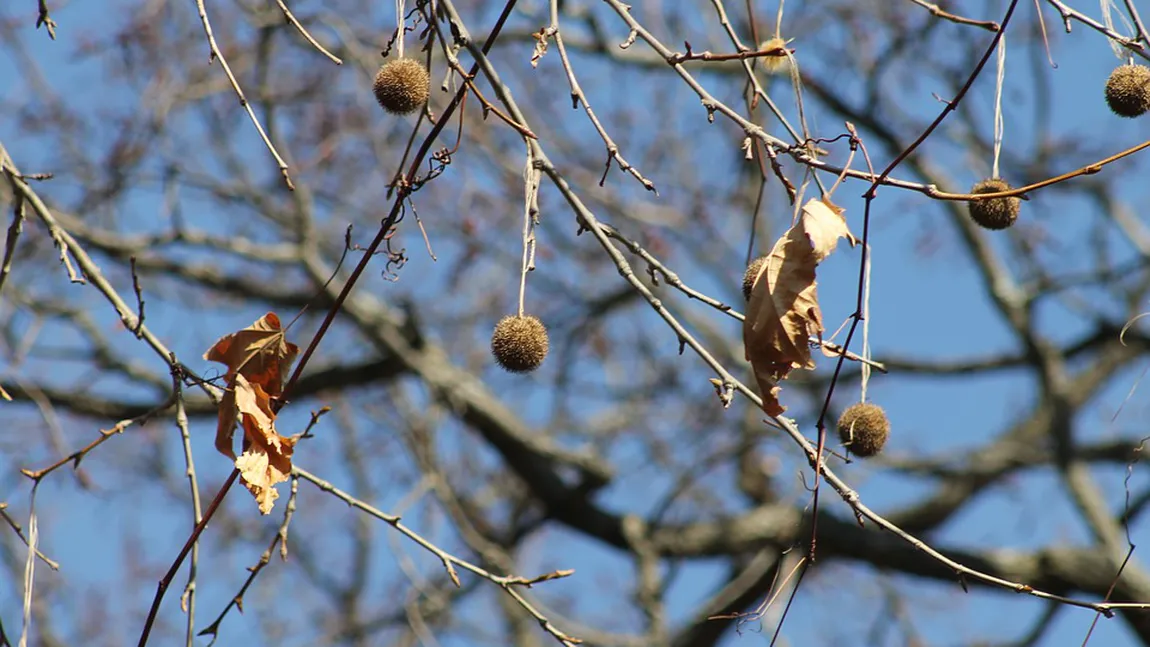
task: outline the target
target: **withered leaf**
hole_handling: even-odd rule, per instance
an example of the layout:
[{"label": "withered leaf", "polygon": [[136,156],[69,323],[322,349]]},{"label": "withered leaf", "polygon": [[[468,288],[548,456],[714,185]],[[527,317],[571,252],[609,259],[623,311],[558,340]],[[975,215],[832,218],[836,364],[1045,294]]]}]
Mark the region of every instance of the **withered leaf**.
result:
[{"label": "withered leaf", "polygon": [[[280,436],[275,428],[276,414],[271,405],[271,398],[282,393],[284,377],[298,352],[298,347],[286,341],[277,314],[269,313],[249,327],[220,339],[205,353],[204,358],[227,365],[227,388],[219,406],[215,444],[218,451],[233,460],[241,475],[241,481],[254,496],[262,514],[269,514],[278,495],[274,488],[276,484],[286,481],[291,470],[291,461],[295,440]],[[238,417],[244,432],[241,456],[236,457],[233,438]]]},{"label": "withered leaf", "polygon": [[[241,471],[241,481],[254,496],[262,514],[269,514],[278,495],[274,488],[276,484],[286,481],[291,471],[291,459],[294,449],[295,439],[280,436],[275,428],[275,414],[270,407],[270,398],[260,385],[251,383],[241,374],[236,376],[235,385],[228,391],[232,407],[232,416],[225,426],[224,407],[221,403],[220,424],[217,431],[216,446],[219,451],[234,459],[235,467]],[[232,436],[237,412],[244,430],[243,453],[237,458],[233,453]]]},{"label": "withered leaf", "polygon": [[817,298],[816,268],[836,247],[839,238],[845,237],[853,247],[856,240],[851,234],[839,208],[827,201],[811,199],[803,207],[800,219],[775,245],[755,280],[744,324],[744,341],[746,358],[750,361],[762,394],[764,411],[771,416],[778,416],[786,410],[778,401],[779,383],[795,368],[811,369],[815,367],[807,340],[813,335],[821,339],[824,328]]},{"label": "withered leaf", "polygon": [[260,385],[269,396],[279,396],[282,392],[284,378],[300,349],[296,345],[287,342],[278,317],[274,312],[269,312],[247,328],[220,338],[204,355],[204,359],[225,364],[228,368],[226,379],[229,385],[233,384],[235,374],[242,374],[251,383]]}]

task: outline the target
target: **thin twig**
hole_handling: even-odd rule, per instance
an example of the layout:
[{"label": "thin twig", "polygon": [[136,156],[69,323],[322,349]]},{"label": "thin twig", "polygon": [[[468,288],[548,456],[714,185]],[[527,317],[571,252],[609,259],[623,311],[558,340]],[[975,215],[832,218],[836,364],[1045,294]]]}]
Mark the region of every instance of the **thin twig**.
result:
[{"label": "thin twig", "polygon": [[1132,0],[1124,0],[1125,6],[1133,22],[1138,33],[1138,38],[1146,45],[1150,45],[1150,34],[1142,21],[1138,11]]},{"label": "thin twig", "polygon": [[132,255],[129,259],[133,286],[137,302],[137,313],[136,326],[132,331],[139,339],[141,335],[141,331],[144,321],[144,308],[145,302],[143,296],[136,265],[136,257]]},{"label": "thin twig", "polygon": [[963,85],[951,100],[945,102],[944,108],[930,125],[888,165],[864,195],[868,200],[872,200],[877,190],[880,180],[884,179],[932,135],[942,123],[958,106],[971,88],[997,47],[1017,5],[1018,0],[1012,0],[1002,22],[1002,29],[995,33],[991,43],[972,71]]},{"label": "thin twig", "polygon": [[203,518],[195,527],[167,573],[158,583],[156,592],[138,643],[138,647],[142,647],[146,645],[161,602],[167,589],[183,561],[196,543],[206,524],[210,520],[239,475],[239,469],[233,470],[208,507]]},{"label": "thin twig", "polygon": [[709,51],[699,52],[693,52],[689,42],[683,43],[686,49],[685,53],[675,53],[668,62],[674,64],[690,61],[718,62],[723,61],[739,61],[758,58],[786,58],[788,54],[794,54],[795,50],[784,47],[774,47],[756,50],[751,50],[732,53],[713,53]]},{"label": "thin twig", "polygon": [[[741,322],[745,319],[744,315],[727,304],[692,288],[682,281],[678,274],[668,268],[660,261],[636,241],[625,236],[611,225],[601,224],[607,236],[619,241],[633,254],[641,258],[648,264],[652,271],[662,276],[667,284],[682,292],[690,298],[701,302]],[[810,343],[819,345],[835,356],[843,352],[842,347],[830,341],[811,336],[807,339]],[[889,372],[882,363],[864,358],[852,352],[846,351],[847,359],[867,364],[883,373]]]},{"label": "thin twig", "polygon": [[277,4],[283,13],[287,22],[294,26],[299,32],[311,45],[337,65],[342,65],[343,61],[334,55],[317,41],[311,35],[296,18],[289,9],[283,0],[276,0]]},{"label": "thin twig", "polygon": [[[195,467],[187,416],[182,390],[182,381],[177,373],[173,372],[173,385],[176,401],[176,425],[180,432],[188,480],[191,493],[193,518],[193,527],[199,524],[203,518],[200,493]],[[196,588],[198,568],[199,546],[197,541],[193,546],[189,567],[188,579],[181,600],[181,606],[187,614],[185,647],[193,647],[195,635]]]},{"label": "thin twig", "polygon": [[940,18],[959,24],[974,26],[986,29],[992,32],[998,32],[1001,28],[998,23],[991,21],[986,21],[967,18],[950,13],[942,9],[937,5],[921,0],[910,0],[915,4],[927,9],[933,15]]},{"label": "thin twig", "polygon": [[[22,527],[7,513],[8,503],[0,503],[0,518],[4,519],[26,546],[30,545],[29,539],[25,537]],[[59,570],[59,564],[46,556],[37,548],[36,555],[48,566],[55,571]]]},{"label": "thin twig", "polygon": [[[19,172],[4,146],[0,142],[0,169],[13,181],[16,192],[24,198],[34,213],[43,223],[52,237],[62,248],[61,253],[73,256],[84,275],[114,308],[122,324],[128,330],[137,330],[137,317],[133,310],[107,280],[100,269],[83,248],[61,225],[44,202]],[[173,355],[164,343],[145,326],[139,326],[139,335],[165,363],[171,363]],[[218,400],[221,393],[220,389],[201,379],[189,367],[179,364],[180,371],[203,390],[214,401]],[[75,271],[70,269],[69,275]]]},{"label": "thin twig", "polygon": [[294,185],[291,179],[288,166],[274,146],[245,96],[236,78],[216,42],[206,10],[204,0],[196,0],[197,10],[208,41],[210,50],[209,65],[213,60],[218,59],[236,94],[265,145],[273,156],[287,187],[294,192]]},{"label": "thin twig", "polygon": [[38,29],[42,26],[45,26],[51,40],[55,40],[57,23],[50,17],[49,11],[46,0],[38,0],[38,15],[35,27]]},{"label": "thin twig", "polygon": [[21,636],[18,645],[22,647],[27,647],[32,618],[32,604],[37,547],[39,539],[38,520],[35,505],[35,501],[39,483],[33,486],[30,496],[29,515],[29,534],[27,543],[28,549],[24,572],[23,591],[23,619]]},{"label": "thin twig", "polygon": [[1145,59],[1150,60],[1150,51],[1147,47],[1150,43],[1144,44],[1135,39],[1128,38],[1108,28],[1103,24],[1073,9],[1059,0],[1045,0],[1060,13],[1066,33],[1070,33],[1072,21],[1076,21],[1089,27],[1105,35],[1112,41],[1120,45],[1133,53]]},{"label": "thin twig", "polygon": [[26,217],[26,211],[23,196],[16,191],[13,183],[14,203],[13,218],[7,232],[3,259],[0,263],[0,292],[2,292],[5,283],[10,273],[18,239],[23,230],[23,224]]},{"label": "thin twig", "polygon": [[[1111,582],[1103,599],[1104,602],[1108,601],[1113,594],[1114,589],[1121,577],[1123,571],[1129,562],[1135,549],[1135,545],[1130,543],[1124,558],[1116,572],[1115,576]],[[1082,643],[1082,647],[1086,646],[1101,616],[1103,615],[1101,611],[1096,611],[1086,635]]]},{"label": "thin twig", "polygon": [[1137,145],[1098,161],[1069,172],[1024,186],[1004,191],[980,194],[966,194],[950,193],[934,190],[927,192],[930,197],[940,200],[959,201],[976,201],[1018,196],[1049,186],[1063,182],[1076,177],[1095,174],[1101,171],[1103,167],[1150,147],[1150,139]]},{"label": "thin twig", "polygon": [[612,159],[618,164],[621,170],[630,174],[648,190],[659,194],[653,182],[645,178],[636,167],[629,163],[622,155],[618,146],[607,132],[590,105],[576,77],[564,43],[559,23],[559,15],[558,0],[550,0],[551,23],[540,35],[540,45],[537,49],[537,55],[532,60],[533,67],[537,64],[538,58],[546,49],[546,40],[550,37],[554,38],[558,49],[562,65],[567,77],[573,109],[582,104],[585,113],[607,148],[607,162],[598,186],[603,186],[610,169]]},{"label": "thin twig", "polygon": [[573,647],[581,641],[566,634],[555,627],[517,591],[515,587],[529,587],[536,583],[567,577],[573,574],[574,570],[562,570],[531,578],[509,575],[497,575],[477,565],[448,553],[410,528],[403,524],[399,516],[388,514],[336,487],[329,482],[297,466],[293,466],[292,475],[310,482],[324,492],[331,494],[351,507],[359,510],[386,523],[441,561],[449,577],[457,587],[461,586],[456,567],[467,571],[498,585],[535,618],[545,630],[561,644],[567,647]]},{"label": "thin twig", "polygon": [[536,135],[526,126],[515,121],[487,99],[479,89],[474,82],[474,73],[468,73],[448,46],[444,50],[449,65],[463,80],[467,88],[478,98],[481,103],[484,116],[488,113],[493,113],[501,120],[517,131],[524,138],[537,139]]},{"label": "thin twig", "polygon": [[65,464],[72,463],[73,469],[77,468],[88,453],[101,445],[113,436],[122,433],[130,426],[137,423],[142,424],[179,402],[174,391],[165,401],[147,412],[136,417],[119,421],[112,428],[99,430],[100,436],[82,448],[77,450],[46,467],[39,470],[20,469],[21,473],[37,483],[49,474]]},{"label": "thin twig", "polygon": [[244,596],[257,577],[270,562],[274,549],[279,546],[282,560],[287,561],[287,532],[297,506],[298,477],[293,474],[291,480],[289,497],[285,507],[284,518],[267,548],[261,555],[256,564],[248,568],[249,573],[244,583],[212,623],[198,633],[199,636],[210,635],[217,638],[219,626],[232,608],[236,608],[242,613]]}]

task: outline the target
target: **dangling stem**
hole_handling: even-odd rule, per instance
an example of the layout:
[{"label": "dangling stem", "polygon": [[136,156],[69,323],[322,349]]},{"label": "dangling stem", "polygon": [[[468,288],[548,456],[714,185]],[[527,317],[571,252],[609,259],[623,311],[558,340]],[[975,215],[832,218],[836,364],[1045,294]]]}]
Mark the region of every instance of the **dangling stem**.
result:
[{"label": "dangling stem", "polygon": [[405,0],[395,0],[397,25],[397,58],[403,58],[404,54],[405,24],[404,16],[405,10]]},{"label": "dangling stem", "polygon": [[524,316],[525,310],[525,299],[526,277],[529,272],[534,270],[535,247],[534,223],[538,208],[537,202],[538,198],[539,173],[534,164],[534,155],[532,149],[528,147],[524,172],[525,190],[524,217],[522,235],[522,244],[523,248],[517,312],[518,316]]},{"label": "dangling stem", "polygon": [[871,350],[869,342],[869,330],[871,318],[870,312],[871,276],[873,254],[868,244],[865,258],[863,294],[863,330],[862,353],[863,361],[861,367],[861,401],[866,403],[868,383],[871,375],[871,367],[869,361],[871,357]]},{"label": "dangling stem", "polygon": [[995,93],[994,134],[992,177],[999,178],[999,165],[1001,149],[1004,132],[1004,123],[1002,107],[1002,98],[1005,73],[1006,41],[1006,34],[1003,33],[998,44],[997,59],[997,71]]},{"label": "dangling stem", "polygon": [[[1101,0],[1100,4],[1103,22],[1104,26],[1108,29],[1110,33],[1116,33],[1124,36],[1129,33],[1134,32],[1134,27],[1126,18],[1124,14],[1119,13],[1119,18],[1124,28],[1120,30],[1116,28],[1112,12],[1114,6],[1112,0]],[[1108,43],[1117,58],[1122,59],[1127,59],[1131,64],[1133,61],[1132,54],[1118,42],[1108,36]]]}]

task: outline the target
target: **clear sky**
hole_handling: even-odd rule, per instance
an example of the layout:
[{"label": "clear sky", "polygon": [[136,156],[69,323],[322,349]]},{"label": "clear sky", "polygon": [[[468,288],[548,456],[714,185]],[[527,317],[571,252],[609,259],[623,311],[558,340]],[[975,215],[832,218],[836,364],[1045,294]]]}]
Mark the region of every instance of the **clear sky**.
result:
[{"label": "clear sky", "polygon": [[[83,463],[94,483],[117,481],[123,489],[84,489],[64,471],[44,481],[37,495],[42,544],[63,572],[37,571],[37,586],[86,592],[54,610],[66,631],[102,622],[107,645],[133,644],[154,590],[148,583],[166,568],[190,530],[186,488],[177,494],[153,487],[147,473],[127,470],[143,462],[178,470],[183,461],[178,445],[155,438],[175,431],[166,422],[126,433]],[[874,356],[940,360],[990,356],[1018,349],[1016,339],[998,316],[949,215],[921,195],[883,189],[872,213],[871,342]],[[1101,36],[1078,25],[1070,36],[1043,2],[1055,71],[1032,33],[1009,39],[1003,174],[1016,183],[1030,181],[1028,159],[1036,150],[1072,138],[1088,144],[1060,165],[1065,172],[1150,137],[1150,122],[1116,119],[1102,101],[1102,80],[1118,61]],[[837,562],[818,569],[806,580],[782,632],[790,645],[862,644],[895,587],[905,595],[900,610],[928,645],[970,645],[981,639],[1015,640],[1045,608],[1034,599],[1002,591],[962,593],[961,588]],[[983,375],[930,378],[909,374],[872,377],[868,397],[887,408],[894,430],[889,455],[894,458],[953,456],[987,441],[1027,412],[1039,389],[1030,372],[1004,370]],[[84,43],[122,23],[129,2],[52,5],[59,28],[55,43],[33,28],[35,3],[23,0],[0,7],[0,20],[37,60],[50,88],[97,114],[135,104],[140,99],[108,76],[109,62],[85,57]],[[966,508],[929,539],[947,547],[1020,549],[1089,541],[1088,532],[1049,472],[1023,472]],[[621,591],[630,585],[635,566],[625,555],[553,524],[529,539],[522,557],[525,572],[575,568],[578,577],[542,586],[538,595],[595,627],[620,631],[637,627],[639,618],[616,617]],[[79,175],[60,165],[65,156],[38,134],[21,130],[14,116],[34,96],[11,46],[0,59],[0,139],[23,170],[56,172],[59,178],[36,188],[64,205],[75,197]],[[257,519],[250,498],[234,491],[225,505],[247,522],[227,532],[247,541],[201,552],[199,595],[201,627],[232,597],[281,517]],[[1040,257],[1061,271],[1088,268],[1091,259],[1059,250],[1080,250],[1101,216],[1098,205],[1056,189],[1036,194],[1024,206],[1019,235],[1041,234]],[[668,74],[658,77],[663,99],[688,126],[637,122],[622,136],[639,150],[659,145],[663,129],[697,133],[699,185],[730,186],[731,128],[722,119],[708,127],[694,94]],[[367,289],[395,304],[402,297],[425,303],[452,289],[451,267],[467,250],[435,230],[449,228],[439,215],[426,217],[439,261],[428,258],[410,222],[404,224],[410,261],[393,285],[370,271]],[[175,294],[162,294],[149,323],[185,362],[211,370],[199,357],[218,336],[248,324],[267,309],[261,304],[199,310],[189,327]],[[963,191],[989,173],[990,151],[963,151],[953,145],[969,122],[992,127],[993,61],[962,106],[972,121],[951,121],[922,150],[953,182],[946,190]],[[290,635],[264,643],[248,638],[278,613],[290,616],[298,584],[276,559],[249,593],[246,615],[228,616],[217,645],[309,645],[313,635]],[[1079,441],[1145,434],[1144,388],[1125,400],[1144,366],[1124,370],[1079,416]],[[640,443],[619,442],[610,456],[621,476],[598,500],[611,510],[648,512],[674,482],[651,467]],[[17,469],[43,466],[60,456],[43,444],[21,451],[22,438],[44,432],[30,416],[0,430],[5,473],[0,476],[0,499],[26,522],[29,483]],[[840,470],[873,509],[885,513],[922,496],[931,482],[898,474],[884,465],[857,462]],[[901,101],[903,137],[931,120],[952,91],[939,72],[882,81]],[[818,270],[827,328],[833,330],[853,311],[860,251],[842,248]],[[436,561],[381,531],[372,540],[377,579],[366,585],[381,598],[404,599],[385,586],[409,558],[428,579],[440,577]],[[675,572],[668,599],[668,617],[684,616],[712,593],[722,574],[718,561],[698,560]],[[481,373],[497,393],[527,393],[518,412],[535,424],[553,419],[556,396],[487,368]],[[371,502],[403,517],[408,526],[451,542],[443,517],[425,502],[412,506],[406,489]],[[192,425],[197,471],[207,498],[231,468],[213,449],[212,420]],[[1050,340],[1066,341],[1090,329],[1090,316],[1053,300],[1038,310],[1038,329]],[[119,226],[129,231],[152,231],[164,206],[161,192],[142,190],[117,204]],[[853,103],[863,98],[856,80],[840,78],[833,55],[811,55],[799,21],[792,32],[804,70],[841,88]],[[642,79],[638,71],[619,77],[589,73],[584,89],[605,112],[637,100],[626,79]],[[649,309],[633,310],[635,325],[686,373],[702,376],[702,363],[689,354],[675,361],[675,337]],[[1129,177],[1117,194],[1144,224],[1146,159],[1134,156],[1102,171]],[[301,483],[299,525],[348,524],[343,505]],[[727,254],[727,274],[681,272],[696,289],[736,302],[742,252]],[[217,212],[213,200],[187,195],[180,204],[195,224],[224,231],[248,227],[242,216]],[[1038,645],[1080,645],[1094,616],[1082,609],[1066,609]],[[647,196],[614,171],[609,180],[653,210],[691,203],[672,177],[654,177],[662,197]],[[478,193],[497,192],[502,170],[484,167],[480,153],[463,150],[447,174],[465,174]],[[350,559],[346,537],[312,532],[302,545],[341,567]],[[21,582],[0,582],[0,615],[10,636],[20,632]],[[331,466],[347,451],[335,438],[319,433],[298,464]],[[864,183],[848,180],[835,194],[855,232],[861,234]],[[553,190],[544,188],[548,237],[570,236],[576,227]],[[77,367],[42,358],[22,367],[58,384],[75,384]],[[364,413],[357,422],[383,447],[402,451],[393,423]],[[1100,622],[1090,644],[1119,647],[1136,643],[1120,619]],[[714,228],[714,248],[745,248],[747,221],[733,218]],[[1118,466],[1097,475],[1109,503],[1121,510],[1124,470]],[[363,78],[349,65],[332,72],[334,96],[342,102]],[[813,413],[798,387],[783,386],[803,430],[813,433]],[[179,594],[187,574],[181,572],[164,602],[161,621],[180,628]],[[98,424],[64,416],[69,450],[84,443]],[[319,402],[306,401],[285,409],[280,428],[299,429]],[[808,117],[814,133],[839,133],[841,118],[815,106]],[[765,645],[773,629],[748,626],[723,645]],[[569,132],[589,137],[588,157],[599,156],[598,141],[580,113],[570,112]],[[660,294],[679,311],[713,318],[714,311],[667,291]],[[92,292],[76,300],[91,307],[100,326],[115,322],[109,307]],[[251,158],[266,166],[265,154],[237,107],[237,137],[252,138]],[[147,392],[108,380],[93,385],[94,392],[147,397]],[[578,379],[603,385],[613,378],[579,357]],[[330,209],[323,230],[339,246],[346,218]],[[708,425],[690,419],[669,435],[676,440],[702,436]],[[324,358],[353,350],[360,339],[325,339]],[[965,3],[971,15],[999,19],[1001,2]],[[494,613],[488,596],[460,606],[465,618]],[[489,261],[473,271],[505,282],[516,273]],[[1121,306],[1103,296],[1083,295],[1097,311],[1111,317]],[[990,236],[993,250],[1010,259],[1018,239]],[[115,133],[94,128],[81,146],[106,146]],[[791,446],[778,458],[784,469],[800,470],[799,451]],[[603,70],[599,56],[574,53],[578,69]],[[315,470],[339,487],[355,492],[352,476]],[[1119,240],[1103,252],[1118,260],[1139,255]],[[691,41],[704,42],[717,26],[686,25]],[[849,509],[826,488],[821,503],[848,518]],[[464,365],[475,357],[458,350],[466,340],[446,339],[454,360]],[[720,419],[732,427],[749,405],[738,400]],[[376,396],[352,392],[347,400],[369,412]],[[684,235],[682,226],[651,226],[651,237]],[[840,409],[858,397],[854,381],[835,398]],[[1030,121],[1039,100],[1049,112],[1048,127]],[[519,42],[506,60],[524,63],[530,48]],[[1035,92],[1034,70],[1049,77],[1048,95]],[[314,604],[295,622],[323,624]],[[586,236],[557,244],[592,253]],[[718,319],[720,329],[738,342],[739,324]],[[767,215],[776,234],[788,221],[777,209]],[[918,22],[926,11],[908,2],[895,2]],[[942,43],[963,28],[947,23],[934,42]],[[872,143],[875,165],[885,165],[891,153]],[[684,462],[706,445],[673,448]],[[142,345],[128,351],[141,362],[156,361]],[[68,287],[60,269],[54,288],[77,293],[91,288]],[[1034,6],[1020,2],[1020,17],[1031,25]],[[535,29],[537,20],[519,15],[514,27]],[[1146,536],[1145,522],[1131,528],[1134,544]],[[70,333],[62,329],[52,345],[67,347]],[[469,644],[454,633],[440,640],[445,645]],[[771,91],[785,97],[786,81],[775,79]],[[568,95],[556,91],[555,104],[569,109]],[[953,52],[955,61],[973,61],[965,48]],[[720,86],[720,77],[702,74],[703,83]],[[837,33],[832,25],[817,32],[821,39]],[[373,473],[368,477],[384,484],[392,476]],[[558,153],[569,166],[581,157]],[[194,11],[188,2],[166,11]],[[546,277],[532,290],[548,293]],[[1147,484],[1139,471],[1131,488]],[[716,477],[716,492],[732,488]],[[893,632],[876,644],[896,644]]]}]

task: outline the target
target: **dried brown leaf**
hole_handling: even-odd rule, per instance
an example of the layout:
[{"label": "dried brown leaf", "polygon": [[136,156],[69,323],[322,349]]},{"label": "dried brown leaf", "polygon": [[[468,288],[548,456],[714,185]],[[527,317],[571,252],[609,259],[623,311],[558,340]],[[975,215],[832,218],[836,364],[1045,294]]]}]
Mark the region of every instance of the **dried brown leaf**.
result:
[{"label": "dried brown leaf", "polygon": [[220,338],[204,355],[204,359],[225,364],[228,368],[226,379],[229,386],[234,383],[234,376],[241,373],[251,383],[260,385],[267,394],[274,397],[282,393],[284,379],[299,350],[297,346],[287,342],[278,317],[274,312],[269,312],[247,328]]},{"label": "dried brown leaf", "polygon": [[[285,339],[278,316],[274,313],[269,313],[249,327],[219,339],[203,356],[207,360],[220,362],[229,367],[226,376],[227,387],[219,406],[215,445],[218,451],[232,459],[241,476],[241,482],[253,494],[263,515],[270,512],[278,495],[273,486],[288,479],[295,439],[280,436],[275,428],[276,414],[272,407],[271,398],[282,394],[284,379],[299,349]],[[244,431],[241,455],[237,457],[234,450],[234,433],[238,419]]]},{"label": "dried brown leaf", "polygon": [[[263,515],[270,512],[278,495],[273,486],[287,480],[291,470],[291,459],[294,449],[295,439],[280,436],[275,428],[275,414],[270,407],[270,398],[260,385],[250,383],[242,374],[236,376],[236,385],[230,390],[244,430],[243,453],[235,460],[235,467],[241,472],[241,481],[254,496]],[[221,440],[217,435],[217,448],[226,454],[233,457],[229,433],[229,445],[224,448],[220,448]]]},{"label": "dried brown leaf", "polygon": [[744,341],[746,357],[751,363],[762,394],[764,411],[773,417],[786,411],[778,401],[779,383],[795,368],[812,369],[814,365],[808,342],[810,336],[821,338],[824,328],[817,298],[816,268],[836,247],[839,238],[847,238],[852,247],[856,241],[841,214],[843,210],[828,201],[811,199],[803,207],[800,219],[775,245],[755,280],[744,325]]}]

